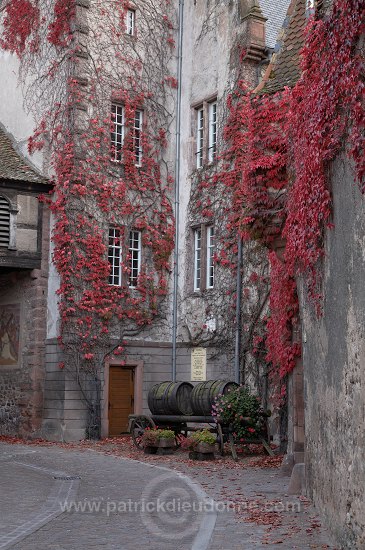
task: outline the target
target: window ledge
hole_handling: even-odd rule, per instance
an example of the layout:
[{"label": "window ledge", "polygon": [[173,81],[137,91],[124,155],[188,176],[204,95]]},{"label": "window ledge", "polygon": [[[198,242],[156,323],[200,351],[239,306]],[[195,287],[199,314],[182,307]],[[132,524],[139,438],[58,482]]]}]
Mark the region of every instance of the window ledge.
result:
[{"label": "window ledge", "polygon": [[198,297],[203,298],[207,295],[212,294],[212,290],[213,291],[216,289],[213,287],[211,288],[207,288],[200,290],[193,290],[191,294],[191,297]]}]

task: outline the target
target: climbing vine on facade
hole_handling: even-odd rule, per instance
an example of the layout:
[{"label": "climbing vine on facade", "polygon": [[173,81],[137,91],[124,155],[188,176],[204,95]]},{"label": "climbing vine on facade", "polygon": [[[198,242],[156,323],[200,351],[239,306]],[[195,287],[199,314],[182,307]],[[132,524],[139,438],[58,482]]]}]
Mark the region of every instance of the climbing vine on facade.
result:
[{"label": "climbing vine on facade", "polygon": [[[106,355],[123,353],[125,337],[137,334],[158,317],[163,324],[166,313],[163,306],[168,287],[171,253],[174,243],[174,218],[170,199],[173,181],[169,166],[169,139],[174,118],[176,89],[174,39],[175,13],[168,0],[147,0],[144,10],[135,11],[126,1],[112,0],[90,2],[39,0],[18,0],[6,4],[4,12],[4,29],[1,46],[19,56],[26,104],[37,122],[37,129],[29,142],[29,152],[42,149],[50,161],[50,175],[55,185],[49,205],[54,215],[53,240],[53,260],[60,278],[58,294],[61,326],[60,343],[64,351],[62,366],[79,375],[83,371],[100,378]],[[133,9],[133,26],[128,28],[127,19]],[[139,253],[133,264],[131,257]]]},{"label": "climbing vine on facade", "polygon": [[277,367],[282,378],[291,371],[300,352],[300,345],[292,340],[292,330],[298,319],[298,301],[295,278],[303,275],[318,314],[321,310],[320,279],[320,261],[324,254],[324,230],[331,227],[331,198],[327,175],[330,162],[344,149],[354,162],[355,175],[363,192],[365,183],[364,160],[364,103],[363,60],[360,41],[364,28],[364,6],[362,2],[351,0],[336,0],[330,14],[310,20],[306,30],[305,43],[301,56],[301,77],[293,89],[284,89],[274,94],[250,93],[241,81],[229,98],[230,116],[224,133],[228,144],[225,156],[228,168],[217,175],[233,192],[231,228],[240,231],[244,238],[257,239],[267,246],[281,249],[281,253],[270,252],[271,275],[270,314],[267,324],[267,359]]},{"label": "climbing vine on facade", "polygon": [[[175,114],[176,79],[174,42],[175,12],[170,0],[145,0],[145,9],[136,11],[127,0],[93,0],[89,2],[70,0],[13,0],[4,6],[1,46],[20,57],[26,103],[39,125],[30,142],[30,151],[43,148],[50,155],[55,192],[50,205],[55,217],[53,236],[55,264],[60,275],[59,304],[61,319],[61,343],[64,347],[66,367],[77,359],[77,368],[96,372],[108,353],[122,351],[124,338],[141,330],[157,317],[164,317],[163,302],[167,292],[174,228],[170,197],[172,184],[169,157],[170,137]],[[304,276],[313,301],[320,313],[320,262],[324,252],[324,230],[331,227],[331,196],[327,178],[329,164],[344,148],[353,161],[356,175],[364,191],[364,119],[361,38],[364,28],[364,4],[359,0],[336,0],[329,12],[308,21],[301,64],[302,74],[295,87],[272,94],[251,94],[252,83],[239,80],[227,100],[228,116],[224,134],[225,146],[213,169],[195,176],[192,200],[204,224],[219,217],[215,263],[225,269],[217,307],[223,302],[223,293],[229,294],[232,312],[235,298],[234,277],[236,266],[238,236],[282,250],[270,253],[271,277],[270,312],[267,322],[267,357],[283,377],[292,370],[300,351],[298,342],[292,342],[291,335],[298,318],[297,276]],[[130,230],[140,233],[144,252],[137,284],[130,286],[131,267],[128,242]],[[266,266],[249,274],[250,282],[243,290],[257,299],[259,317],[265,307],[266,299],[258,300],[267,285]],[[114,229],[114,246],[122,252],[120,285],[109,284],[108,231]],[[247,329],[251,341],[262,342],[262,335]]]}]

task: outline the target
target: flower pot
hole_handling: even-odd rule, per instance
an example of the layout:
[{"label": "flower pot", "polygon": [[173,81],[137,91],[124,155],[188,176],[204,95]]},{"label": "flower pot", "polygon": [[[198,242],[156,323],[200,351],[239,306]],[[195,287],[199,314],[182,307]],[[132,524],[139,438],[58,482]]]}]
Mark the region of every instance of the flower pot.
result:
[{"label": "flower pot", "polygon": [[207,461],[211,461],[215,460],[215,444],[211,444],[203,442],[199,442],[193,450],[189,452],[189,458],[192,460]]},{"label": "flower pot", "polygon": [[212,444],[204,442],[199,442],[196,447],[196,452],[204,454],[210,453],[214,453],[215,451],[215,444]]},{"label": "flower pot", "polygon": [[144,442],[144,446],[147,447],[153,447],[158,448],[159,446],[159,440],[157,439],[153,439],[155,440],[148,440]]},{"label": "flower pot", "polygon": [[175,439],[169,438],[160,438],[158,441],[158,447],[161,448],[170,448],[175,447]]}]

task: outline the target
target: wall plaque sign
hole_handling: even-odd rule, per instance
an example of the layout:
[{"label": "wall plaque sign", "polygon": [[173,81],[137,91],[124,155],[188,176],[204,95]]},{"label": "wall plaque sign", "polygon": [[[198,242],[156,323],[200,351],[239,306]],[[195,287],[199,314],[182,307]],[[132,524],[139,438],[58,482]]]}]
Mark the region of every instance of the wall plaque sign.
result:
[{"label": "wall plaque sign", "polygon": [[191,381],[206,381],[206,348],[192,348],[191,355]]}]

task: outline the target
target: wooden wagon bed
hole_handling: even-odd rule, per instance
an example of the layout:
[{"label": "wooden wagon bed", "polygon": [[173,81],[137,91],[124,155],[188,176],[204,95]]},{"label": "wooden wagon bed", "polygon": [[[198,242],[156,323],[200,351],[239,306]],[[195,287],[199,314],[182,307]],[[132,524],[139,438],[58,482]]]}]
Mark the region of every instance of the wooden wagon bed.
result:
[{"label": "wooden wagon bed", "polygon": [[[236,462],[238,459],[233,434],[229,426],[216,421],[213,416],[203,416],[191,415],[187,416],[181,415],[129,415],[129,422],[128,429],[131,434],[135,446],[139,449],[143,449],[142,440],[143,433],[147,429],[153,429],[158,426],[167,427],[175,432],[177,447],[179,447],[179,436],[186,435],[190,432],[199,430],[202,424],[208,425],[208,429],[212,432],[217,434],[217,442],[221,456],[224,456],[224,444],[226,439],[229,442],[232,456]],[[268,442],[263,436],[259,438],[247,440],[245,443],[250,444],[262,444],[266,452],[272,457],[274,454]]]}]

